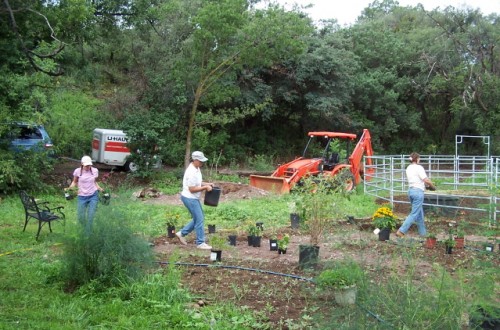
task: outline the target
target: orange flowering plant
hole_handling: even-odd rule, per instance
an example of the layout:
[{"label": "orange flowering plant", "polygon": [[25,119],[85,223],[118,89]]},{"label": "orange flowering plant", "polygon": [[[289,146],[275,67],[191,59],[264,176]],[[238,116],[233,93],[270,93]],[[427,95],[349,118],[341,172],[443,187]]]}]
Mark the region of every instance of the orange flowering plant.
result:
[{"label": "orange flowering plant", "polygon": [[385,206],[378,208],[374,214],[373,213],[372,220],[374,221],[374,225],[379,229],[388,228],[393,231],[396,227],[396,218],[393,213],[392,209],[386,206]]}]

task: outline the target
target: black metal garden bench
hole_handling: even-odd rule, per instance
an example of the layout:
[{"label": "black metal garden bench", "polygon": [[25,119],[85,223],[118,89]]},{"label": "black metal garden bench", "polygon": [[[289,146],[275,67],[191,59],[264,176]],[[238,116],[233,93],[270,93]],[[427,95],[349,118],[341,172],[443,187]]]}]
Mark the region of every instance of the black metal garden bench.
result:
[{"label": "black metal garden bench", "polygon": [[20,196],[25,212],[25,222],[24,226],[23,231],[24,232],[28,223],[31,218],[38,220],[38,229],[36,237],[37,241],[39,236],[42,226],[48,223],[49,229],[52,233],[51,224],[54,221],[63,220],[64,225],[65,227],[65,214],[62,212],[63,206],[51,207],[49,202],[43,202],[38,201],[32,196],[28,195],[25,191],[21,191]]}]

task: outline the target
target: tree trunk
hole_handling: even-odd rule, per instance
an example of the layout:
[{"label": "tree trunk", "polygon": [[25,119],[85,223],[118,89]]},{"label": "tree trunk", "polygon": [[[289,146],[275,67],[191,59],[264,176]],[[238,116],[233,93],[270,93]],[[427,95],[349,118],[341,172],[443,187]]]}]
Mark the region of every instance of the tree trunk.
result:
[{"label": "tree trunk", "polygon": [[185,156],[184,163],[186,169],[189,164],[191,156],[191,150],[192,136],[195,124],[195,119],[198,105],[202,95],[202,88],[200,83],[197,87],[195,94],[194,99],[191,110],[189,115],[188,130],[187,129],[186,146]]}]

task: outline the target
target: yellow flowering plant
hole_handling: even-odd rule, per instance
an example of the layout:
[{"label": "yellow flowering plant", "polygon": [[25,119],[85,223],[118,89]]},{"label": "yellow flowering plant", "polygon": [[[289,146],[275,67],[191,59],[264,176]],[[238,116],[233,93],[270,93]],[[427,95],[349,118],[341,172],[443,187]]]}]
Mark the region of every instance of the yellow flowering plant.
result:
[{"label": "yellow flowering plant", "polygon": [[180,213],[172,210],[168,210],[170,211],[166,211],[165,216],[166,216],[167,226],[174,227],[176,226],[179,221],[180,217]]},{"label": "yellow flowering plant", "polygon": [[372,219],[376,228],[382,229],[384,228],[388,228],[393,231],[396,227],[396,218],[393,213],[392,209],[386,206],[385,206],[378,208],[374,214],[373,213]]}]

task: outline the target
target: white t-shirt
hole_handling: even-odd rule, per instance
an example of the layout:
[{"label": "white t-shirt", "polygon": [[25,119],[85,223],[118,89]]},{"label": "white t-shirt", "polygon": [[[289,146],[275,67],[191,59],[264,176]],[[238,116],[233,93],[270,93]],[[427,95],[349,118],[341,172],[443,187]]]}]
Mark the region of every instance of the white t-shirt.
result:
[{"label": "white t-shirt", "polygon": [[197,187],[201,186],[202,182],[202,174],[200,169],[195,167],[192,163],[190,163],[184,174],[183,181],[183,187],[181,195],[187,198],[199,199],[201,195],[201,190],[200,192],[192,193],[189,191],[189,187]]},{"label": "white t-shirt", "polygon": [[423,190],[421,191],[425,191],[425,184],[423,180],[428,177],[427,176],[424,169],[421,165],[411,163],[406,170],[406,174],[410,189],[411,188],[417,188]]}]

